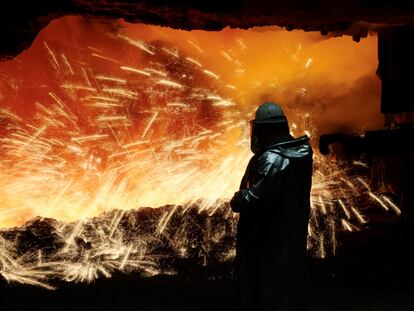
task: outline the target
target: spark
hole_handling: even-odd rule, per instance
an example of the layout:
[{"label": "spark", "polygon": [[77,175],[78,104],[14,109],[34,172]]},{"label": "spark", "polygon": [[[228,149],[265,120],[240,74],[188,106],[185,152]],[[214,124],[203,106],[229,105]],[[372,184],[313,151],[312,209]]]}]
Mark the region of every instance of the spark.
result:
[{"label": "spark", "polygon": [[370,167],[365,163],[360,161],[353,161],[352,164],[358,166],[360,166],[366,168]]},{"label": "spark", "polygon": [[45,106],[40,103],[36,102],[35,104],[37,108],[41,110],[47,115],[53,116],[52,115],[54,114],[52,110],[51,112],[51,110],[46,108]]},{"label": "spark", "polygon": [[212,106],[225,107],[235,106],[235,103],[229,100],[218,100],[220,101],[216,101],[212,104],[214,105]]},{"label": "spark", "polygon": [[102,53],[102,51],[94,47],[88,46],[87,48],[96,52],[101,53]]},{"label": "spark", "polygon": [[62,88],[70,89],[83,90],[95,92],[96,90],[95,88],[87,86],[74,84],[66,83],[61,85]]},{"label": "spark", "polygon": [[322,235],[320,235],[319,239],[320,239],[319,243],[320,255],[319,253],[320,258],[325,258],[326,256],[325,248],[324,243],[324,236]]},{"label": "spark", "polygon": [[203,72],[209,76],[210,76],[216,79],[219,79],[219,76],[212,72],[208,70],[204,69]]},{"label": "spark", "polygon": [[65,106],[61,99],[52,92],[47,93],[49,94],[61,108],[65,108]]},{"label": "spark", "polygon": [[94,53],[90,54],[94,57],[98,58],[111,62],[118,64],[120,64],[120,62],[112,58],[107,57],[99,54]]},{"label": "spark", "polygon": [[389,211],[389,209],[380,198],[370,191],[369,193],[368,191],[369,196],[380,204],[381,207],[385,209],[383,210]]},{"label": "spark", "polygon": [[156,119],[158,115],[158,111],[156,111],[151,118],[148,123],[141,137],[144,138],[146,135],[149,129],[152,125]]},{"label": "spark", "polygon": [[4,108],[0,108],[0,114],[4,117],[6,117],[12,120],[19,121],[17,122],[22,122],[22,119],[16,114],[9,110]]},{"label": "spark", "polygon": [[341,199],[338,199],[339,204],[345,213],[348,219],[352,218],[351,217],[349,210],[347,208]]},{"label": "spark", "polygon": [[366,221],[365,219],[357,209],[353,207],[351,207],[352,210],[356,217],[358,218],[359,222],[363,224],[367,222]]},{"label": "spark", "polygon": [[178,53],[178,49],[170,49],[163,47],[162,50],[168,54],[172,56],[177,58],[179,57]]},{"label": "spark", "polygon": [[351,232],[353,231],[353,228],[351,226],[346,220],[342,219],[342,224],[345,230],[347,230]]},{"label": "spark", "polygon": [[227,88],[231,89],[236,90],[236,86],[228,84],[229,85],[224,86]]},{"label": "spark", "polygon": [[116,103],[98,102],[93,102],[95,103],[86,104],[89,106],[99,108],[104,108],[109,109],[107,108],[123,107],[123,105],[121,104]]},{"label": "spark", "polygon": [[392,202],[389,198],[384,195],[382,195],[381,198],[389,204],[394,210],[397,214],[397,215],[401,215],[401,211],[399,207]]},{"label": "spark", "polygon": [[96,79],[105,81],[109,81],[122,84],[126,84],[127,82],[127,80],[125,79],[115,77],[100,75],[95,76]]},{"label": "spark", "polygon": [[331,234],[332,250],[334,257],[336,254],[337,245],[336,234],[336,228],[335,221],[332,220],[330,223],[332,232]]},{"label": "spark", "polygon": [[304,68],[307,69],[312,65],[313,61],[313,59],[312,58],[308,58],[307,62],[305,63]]},{"label": "spark", "polygon": [[350,180],[343,177],[341,177],[340,180],[346,184],[349,188],[356,191],[356,187],[355,184],[353,184]]},{"label": "spark", "polygon": [[187,104],[181,103],[177,103],[177,102],[175,103],[167,103],[167,106],[183,107],[187,108],[188,107],[190,106]]},{"label": "spark", "polygon": [[73,76],[74,72],[73,69],[65,55],[65,54],[62,53],[61,56],[69,70],[69,71]]},{"label": "spark", "polygon": [[356,180],[362,184],[369,192],[371,189],[367,182],[362,179],[361,177],[357,177]]},{"label": "spark", "polygon": [[221,53],[227,60],[232,61],[232,59],[230,55],[224,51],[221,51]]},{"label": "spark", "polygon": [[124,269],[126,263],[132,249],[133,245],[131,244],[130,244],[125,254],[125,255],[120,264],[119,269],[122,270]]},{"label": "spark", "polygon": [[134,99],[138,97],[138,93],[136,92],[134,92],[128,89],[122,88],[113,88],[106,87],[102,88],[103,93],[104,92],[115,94],[120,96]]},{"label": "spark", "polygon": [[204,53],[203,49],[198,45],[194,42],[190,40],[187,40],[188,43],[195,48],[201,53]]},{"label": "spark", "polygon": [[167,73],[162,71],[151,68],[145,68],[145,71],[148,72],[148,71],[159,75],[165,77],[167,77]]},{"label": "spark", "polygon": [[144,70],[137,69],[132,67],[126,66],[121,66],[120,68],[123,70],[132,72],[147,76],[151,76],[152,75],[148,72]]},{"label": "spark", "polygon": [[327,212],[325,204],[323,200],[322,196],[319,196],[319,203],[323,214],[326,214]]},{"label": "spark", "polygon": [[99,100],[115,102],[119,102],[119,99],[109,98],[111,97],[97,96],[88,96],[81,99],[84,100]]},{"label": "spark", "polygon": [[81,72],[82,72],[82,76],[85,80],[88,85],[88,86],[92,86],[92,85],[89,79],[86,71],[85,68],[82,67]]},{"label": "spark", "polygon": [[71,141],[73,141],[81,143],[91,141],[95,141],[107,138],[109,136],[106,134],[97,134],[95,135],[91,135],[87,136],[77,137],[71,138]]},{"label": "spark", "polygon": [[151,140],[142,140],[144,141],[139,141],[132,143],[127,144],[121,147],[124,149],[128,148],[133,147],[144,144],[151,143]]},{"label": "spark", "polygon": [[245,43],[242,38],[239,38],[236,40],[239,45],[241,50],[243,51],[247,49],[247,47]]},{"label": "spark", "polygon": [[135,39],[130,38],[127,36],[119,34],[118,36],[126,41],[130,44],[137,47],[143,51],[149,54],[154,55],[155,53],[152,47],[148,44],[147,44],[143,41]]},{"label": "spark", "polygon": [[83,149],[82,149],[79,147],[75,145],[68,145],[67,148],[71,151],[78,154],[82,154],[83,153]]},{"label": "spark", "polygon": [[188,57],[185,59],[192,63],[198,66],[198,67],[202,67],[202,64],[194,59],[190,57]]},{"label": "spark", "polygon": [[174,88],[178,88],[180,89],[184,87],[180,84],[173,81],[164,79],[160,79],[157,83],[158,84],[171,87]]},{"label": "spark", "polygon": [[129,120],[126,116],[122,115],[120,116],[99,116],[95,119],[99,122],[117,121],[124,121],[129,122]]},{"label": "spark", "polygon": [[164,215],[161,219],[158,226],[157,230],[158,234],[162,234],[164,231],[168,223],[172,216],[176,211],[177,210],[177,206],[175,206],[171,211],[165,214]]},{"label": "spark", "polygon": [[60,65],[55,55],[46,42],[45,40],[44,42],[43,42],[48,52],[51,57],[53,62],[56,67],[60,67]]}]

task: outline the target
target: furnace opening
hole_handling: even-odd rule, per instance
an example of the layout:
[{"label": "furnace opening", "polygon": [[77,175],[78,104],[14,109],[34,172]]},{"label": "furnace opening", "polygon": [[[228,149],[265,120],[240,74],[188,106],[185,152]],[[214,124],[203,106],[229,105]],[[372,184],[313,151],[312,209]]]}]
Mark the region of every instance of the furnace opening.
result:
[{"label": "furnace opening", "polygon": [[[325,37],[313,32],[289,31],[276,27],[258,27],[247,30],[227,29],[217,32],[175,30],[163,27],[69,16],[55,20],[38,35],[31,48],[12,60],[0,64],[0,178],[1,220],[4,263],[1,272],[7,279],[47,286],[47,278],[50,273],[68,281],[90,281],[100,276],[109,277],[114,270],[128,271],[139,270],[149,274],[177,272],[159,258],[171,257],[196,258],[204,265],[231,260],[234,255],[234,217],[229,210],[226,202],[237,189],[243,169],[250,157],[248,121],[259,104],[270,99],[282,105],[291,123],[293,136],[309,135],[315,145],[319,134],[337,131],[353,134],[382,127],[384,121],[379,109],[380,82],[375,73],[378,65],[377,40],[375,33],[358,43],[350,37]],[[329,161],[316,154],[311,224],[308,247],[314,256],[323,257],[335,255],[338,245],[337,234],[361,231],[373,213],[392,219],[401,213],[390,195],[378,192],[370,186],[365,163],[359,159],[353,162]],[[25,225],[31,229],[44,222],[54,248],[31,244],[38,256],[18,260],[27,250],[10,227]],[[80,255],[88,264],[79,264]]]}]

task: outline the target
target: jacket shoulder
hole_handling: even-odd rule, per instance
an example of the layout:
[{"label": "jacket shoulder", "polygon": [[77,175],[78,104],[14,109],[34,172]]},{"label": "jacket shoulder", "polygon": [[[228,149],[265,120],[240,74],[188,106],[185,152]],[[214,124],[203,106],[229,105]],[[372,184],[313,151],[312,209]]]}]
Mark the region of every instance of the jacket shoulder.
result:
[{"label": "jacket shoulder", "polygon": [[279,152],[275,150],[266,150],[257,160],[258,164],[257,166],[260,172],[263,173],[267,173],[273,170],[279,171],[284,169],[285,168],[289,165],[289,159],[285,157]]}]

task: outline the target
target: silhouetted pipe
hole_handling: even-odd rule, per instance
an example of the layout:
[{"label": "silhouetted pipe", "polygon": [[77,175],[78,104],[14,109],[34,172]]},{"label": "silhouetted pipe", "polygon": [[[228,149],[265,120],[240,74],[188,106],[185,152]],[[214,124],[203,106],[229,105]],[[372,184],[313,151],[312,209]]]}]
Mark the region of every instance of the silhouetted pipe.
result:
[{"label": "silhouetted pipe", "polygon": [[414,128],[408,128],[406,129],[385,130],[367,131],[364,136],[352,136],[341,133],[324,134],[320,136],[319,143],[319,149],[322,155],[329,155],[329,146],[337,143],[343,145],[344,155],[355,155],[365,153],[374,156],[385,156],[408,155],[414,155]]}]

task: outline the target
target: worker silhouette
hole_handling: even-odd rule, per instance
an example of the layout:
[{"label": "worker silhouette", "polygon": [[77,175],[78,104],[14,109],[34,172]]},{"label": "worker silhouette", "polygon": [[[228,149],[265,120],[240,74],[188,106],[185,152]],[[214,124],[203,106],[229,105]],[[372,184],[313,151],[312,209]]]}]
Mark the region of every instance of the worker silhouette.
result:
[{"label": "worker silhouette", "polygon": [[238,282],[240,310],[302,311],[307,310],[306,291],[306,257],[307,231],[309,219],[312,170],[312,149],[306,136],[296,139],[291,136],[287,120],[280,106],[276,104],[267,102],[261,105],[256,112],[255,119],[251,121],[251,149],[254,154],[248,165],[239,189],[229,203],[233,211],[240,214],[237,231],[236,267]]}]

